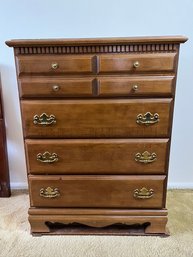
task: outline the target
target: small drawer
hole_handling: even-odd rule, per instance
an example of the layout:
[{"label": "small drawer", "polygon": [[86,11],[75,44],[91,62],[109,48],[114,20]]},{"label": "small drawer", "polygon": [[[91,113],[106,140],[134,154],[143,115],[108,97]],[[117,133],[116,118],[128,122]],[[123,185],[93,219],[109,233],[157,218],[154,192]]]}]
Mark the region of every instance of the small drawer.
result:
[{"label": "small drawer", "polygon": [[176,64],[175,59],[176,61],[176,53],[155,53],[151,54],[118,54],[104,55],[100,55],[98,69],[99,73],[128,73],[149,72],[171,72],[175,70]]},{"label": "small drawer", "polygon": [[29,184],[31,203],[31,207],[86,207],[93,208],[91,207],[108,208],[163,208],[163,193],[166,176],[94,176],[96,175],[88,176],[75,176],[77,175],[69,176],[51,176],[29,176]]},{"label": "small drawer", "polygon": [[172,76],[156,76],[158,77],[152,76],[144,76],[142,77],[116,77],[112,78],[106,77],[99,78],[99,96],[146,96],[150,95],[155,96],[172,96],[174,77]]},{"label": "small drawer", "polygon": [[29,77],[27,78],[23,78],[19,80],[20,97],[24,98],[45,97],[50,97],[48,98],[57,97],[84,97],[88,96],[88,97],[93,95],[93,91],[94,79],[88,78],[80,78],[76,79],[76,78],[71,79],[65,78],[67,79],[59,78],[48,77],[41,78],[33,77]]},{"label": "small drawer", "polygon": [[116,174],[165,174],[168,152],[168,139],[83,139],[39,140],[25,140],[26,152],[29,173],[34,174]]},{"label": "small drawer", "polygon": [[27,74],[56,74],[65,73],[63,74],[70,73],[95,73],[96,59],[93,55],[87,55],[81,56],[75,55],[77,56],[71,55],[42,55],[34,56],[26,55],[28,56],[20,55],[16,57],[16,59],[18,75]]},{"label": "small drawer", "polygon": [[24,136],[27,138],[109,138],[152,137],[169,137],[170,133],[171,116],[171,108],[173,99],[166,99],[98,99],[76,100],[22,100],[21,104],[23,119]]}]

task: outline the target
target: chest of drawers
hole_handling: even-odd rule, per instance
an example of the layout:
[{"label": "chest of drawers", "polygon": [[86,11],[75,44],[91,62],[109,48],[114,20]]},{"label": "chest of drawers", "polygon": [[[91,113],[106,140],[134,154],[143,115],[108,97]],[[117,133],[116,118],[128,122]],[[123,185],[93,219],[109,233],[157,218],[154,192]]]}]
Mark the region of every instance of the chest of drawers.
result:
[{"label": "chest of drawers", "polygon": [[[169,37],[79,39],[32,40],[13,40],[5,42],[14,49],[21,108],[30,197],[29,221],[32,233],[54,233],[52,226],[58,224],[85,225],[97,233],[106,233],[104,228],[108,228],[113,225],[142,225],[144,234],[166,234],[167,212],[165,207],[168,171],[168,165],[178,59],[180,43],[184,43],[187,39],[181,36]],[[85,230],[80,229],[78,233],[86,233]]]}]

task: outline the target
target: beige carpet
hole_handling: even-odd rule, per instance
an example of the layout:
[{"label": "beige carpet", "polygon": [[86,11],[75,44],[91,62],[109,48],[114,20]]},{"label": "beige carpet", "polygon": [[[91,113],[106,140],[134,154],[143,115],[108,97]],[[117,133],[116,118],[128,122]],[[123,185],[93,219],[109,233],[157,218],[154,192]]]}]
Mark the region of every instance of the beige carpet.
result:
[{"label": "beige carpet", "polygon": [[29,230],[29,225],[27,221],[28,199],[27,193],[23,191],[13,192],[12,198],[0,198],[0,257],[26,257],[30,256],[37,257],[82,257],[155,257],[159,256],[164,257],[193,257],[193,191],[189,190],[174,190],[168,192],[168,198],[169,220],[168,226],[170,230],[171,236],[166,238],[154,237],[147,237],[131,236],[127,237],[115,236],[53,236],[31,237]]}]

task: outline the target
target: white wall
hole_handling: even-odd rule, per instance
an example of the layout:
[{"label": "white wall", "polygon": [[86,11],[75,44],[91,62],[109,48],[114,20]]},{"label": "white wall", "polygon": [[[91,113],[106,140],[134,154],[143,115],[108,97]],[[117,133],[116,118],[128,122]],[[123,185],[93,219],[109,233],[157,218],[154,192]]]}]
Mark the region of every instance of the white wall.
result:
[{"label": "white wall", "polygon": [[59,38],[76,37],[145,36],[168,35],[184,35],[189,37],[189,41],[185,44],[181,46],[181,50],[177,86],[177,93],[176,100],[170,163],[170,173],[169,180],[170,186],[187,187],[193,187],[193,114],[192,116],[193,107],[193,0],[162,0],[158,1],[152,0],[140,0],[136,1],[126,0],[99,0],[95,1],[89,0],[44,0],[0,0],[0,63],[7,129],[7,135],[9,159],[12,186],[17,187],[21,186],[26,186],[26,171],[23,146],[19,106],[14,62],[12,49],[7,47],[4,43],[7,39],[36,38]]}]

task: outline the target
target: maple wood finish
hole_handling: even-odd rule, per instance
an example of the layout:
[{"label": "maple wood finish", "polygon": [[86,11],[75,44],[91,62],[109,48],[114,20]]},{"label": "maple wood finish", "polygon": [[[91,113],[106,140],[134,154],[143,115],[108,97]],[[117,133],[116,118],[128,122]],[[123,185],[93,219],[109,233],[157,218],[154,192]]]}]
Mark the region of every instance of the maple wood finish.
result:
[{"label": "maple wood finish", "polygon": [[[19,79],[19,85],[20,97],[25,98],[40,98],[44,97],[48,98],[79,97],[100,97],[108,96],[106,97],[129,96],[151,96],[149,95],[158,96],[172,96],[173,92],[174,76],[151,76],[141,77],[137,76],[133,77],[116,77],[82,78],[80,77],[71,79],[69,78],[54,78],[50,76],[46,77],[30,77]],[[136,91],[133,87],[134,84],[138,86]]]},{"label": "maple wood finish", "polygon": [[6,138],[5,124],[3,112],[2,100],[1,89],[1,85],[0,87],[0,197],[9,197],[11,193],[10,188],[9,170],[8,163],[7,151]]},{"label": "maple wood finish", "polygon": [[[112,73],[124,73],[153,72],[170,72],[174,71],[175,67],[175,63],[176,53],[168,53],[167,55],[158,53],[154,55],[150,54],[146,54],[140,55],[135,54],[127,56],[125,54],[117,56],[115,54],[105,55],[101,55],[96,56],[92,55],[77,56],[71,55],[59,55],[33,56],[17,56],[16,60],[18,68],[18,75],[33,74],[61,74],[65,73],[70,74],[85,73],[89,74]],[[140,62],[139,67],[135,67],[135,61]],[[57,64],[55,68],[53,68],[53,64]]]},{"label": "maple wood finish", "polygon": [[[105,235],[132,235],[130,234],[139,235],[153,235],[151,234],[157,235],[159,230],[159,235],[168,235],[168,231],[166,231],[167,216],[167,212],[165,209],[159,210],[159,211],[155,209],[150,211],[137,209],[128,210],[106,209],[96,209],[92,208],[91,210],[87,208],[82,209],[80,208],[73,209],[69,208],[40,208],[42,209],[34,208],[29,208],[29,220],[32,225],[35,232],[42,234],[42,230],[46,234],[78,234],[83,235],[88,234]],[[52,224],[53,223],[71,224],[75,222],[79,224],[83,224],[89,226],[93,228],[92,230],[78,229],[74,232],[72,228],[67,230],[64,232],[60,230],[51,230],[45,220],[49,220]],[[115,224],[121,224],[126,224],[124,225],[141,224],[145,224],[144,232],[133,229],[131,233],[127,227],[124,231],[119,229],[118,231],[114,229],[109,232],[105,227]]]},{"label": "maple wood finish", "polygon": [[[79,139],[59,140],[55,139],[49,140],[44,140],[44,144],[41,140],[29,140],[24,141],[26,142],[26,151],[28,163],[28,172],[31,174],[138,174],[165,174],[166,169],[169,141],[168,139],[85,139],[77,140]],[[145,152],[156,153],[157,157],[157,160],[151,163],[144,164],[136,161],[136,154]],[[57,159],[51,163],[41,162],[41,159],[37,162],[37,156],[46,152],[57,154]]]},{"label": "maple wood finish", "polygon": [[[167,210],[165,209],[169,154],[177,69],[179,50],[179,44],[184,42],[188,39],[181,36],[167,37],[115,38],[81,39],[29,40],[13,40],[5,43],[14,48],[20,97],[25,147],[27,164],[31,206],[29,210],[29,218],[32,233],[42,233],[53,234],[62,233],[50,228],[55,224],[80,224],[92,227],[92,234],[105,234],[105,227],[118,224],[133,225],[139,224],[145,226],[143,234],[166,234]],[[78,234],[87,234],[86,229],[81,229]],[[69,229],[67,233],[74,234],[73,230]],[[125,234],[115,231],[111,234]]]},{"label": "maple wood finish", "polygon": [[[50,74],[63,73],[95,73],[94,64],[94,60],[95,60],[94,56],[91,55],[87,56],[69,56],[48,55],[44,56],[21,56],[16,58],[18,69],[18,75],[26,74],[41,73],[52,73]],[[53,63],[57,63],[58,67],[54,69],[52,66]]]},{"label": "maple wood finish", "polygon": [[[94,175],[90,176],[75,176],[68,175],[64,176],[29,176],[31,204],[32,207],[83,207],[114,208],[163,208],[163,188],[165,176],[103,176],[105,175],[97,176]],[[145,203],[142,199],[134,198],[134,190],[137,188],[142,188],[145,184],[147,188],[154,188],[154,192],[155,196],[146,200]],[[49,198],[42,198],[39,193],[42,188],[50,187],[50,183],[54,187],[58,188],[60,195],[51,201]]]},{"label": "maple wood finish", "polygon": [[[99,56],[98,73],[130,73],[149,72],[172,72],[175,68],[175,62],[176,54],[174,53],[168,53],[167,55],[158,53],[153,55],[151,54],[142,54],[144,55],[138,54],[131,54],[128,56],[124,54],[125,55],[101,55]],[[140,64],[137,66],[135,66],[135,62],[137,62]]]},{"label": "maple wood finish", "polygon": [[[104,137],[107,138],[115,137],[119,138],[138,137],[169,137],[171,124],[171,111],[172,101],[171,97],[166,99],[113,99],[63,100],[39,100],[24,100],[21,102],[21,106],[23,117],[24,136],[27,138],[100,138]],[[136,123],[137,117],[140,113],[144,114],[150,111],[152,114],[159,113],[159,117],[160,121],[151,126],[147,126]],[[56,119],[56,123],[45,126],[39,124],[35,125],[33,122],[33,118],[36,114],[39,116],[46,112],[47,115],[54,115]]]}]

